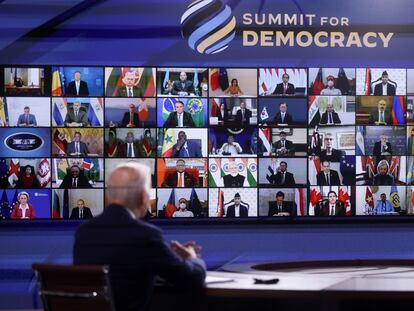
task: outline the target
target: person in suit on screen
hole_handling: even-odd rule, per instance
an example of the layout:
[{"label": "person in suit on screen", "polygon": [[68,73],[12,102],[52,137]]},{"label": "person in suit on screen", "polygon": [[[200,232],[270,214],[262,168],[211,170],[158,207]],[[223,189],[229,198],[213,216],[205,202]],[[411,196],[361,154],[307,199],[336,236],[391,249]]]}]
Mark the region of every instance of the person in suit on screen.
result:
[{"label": "person in suit on screen", "polygon": [[179,80],[175,80],[173,83],[172,87],[171,94],[176,95],[183,96],[187,96],[195,93],[193,82],[189,80],[187,80],[187,74],[184,72],[180,72],[180,76]]},{"label": "person in suit on screen", "polygon": [[137,141],[135,140],[134,133],[132,132],[128,132],[125,138],[125,142],[120,142],[119,147],[118,156],[121,157],[130,158],[141,157],[142,155],[140,151],[139,145]]},{"label": "person in suit on screen", "polygon": [[195,127],[195,124],[191,115],[191,113],[184,111],[184,104],[182,101],[178,100],[175,103],[175,111],[170,113],[168,117],[163,126],[164,128],[181,127]]},{"label": "person in suit on screen", "polygon": [[388,80],[389,80],[387,71],[384,71],[381,76],[381,80],[382,82],[374,86],[374,95],[379,96],[395,96],[396,94],[396,90],[395,86],[389,83]]},{"label": "person in suit on screen", "polygon": [[275,115],[274,120],[273,118],[273,123],[277,125],[280,124],[282,124],[287,125],[292,124],[293,120],[292,115],[287,112],[288,106],[286,102],[281,102],[279,105],[279,110]]},{"label": "person in suit on screen", "polygon": [[81,110],[81,104],[79,100],[76,100],[73,104],[71,109],[69,108],[66,115],[64,122],[64,125],[68,127],[82,127],[89,126],[89,121],[87,117],[87,113],[83,110]]},{"label": "person in suit on screen", "polygon": [[294,145],[292,141],[286,139],[286,132],[282,131],[279,134],[279,140],[273,143],[272,144],[272,153],[278,156],[287,155],[292,155],[295,153],[295,149]]},{"label": "person in suit on screen", "polygon": [[228,206],[227,209],[226,213],[226,217],[231,218],[237,217],[244,218],[248,217],[248,206],[247,206],[243,203],[242,203],[240,194],[238,192],[234,195],[234,199],[232,200],[233,204]]},{"label": "person in suit on screen", "polygon": [[195,178],[191,173],[185,171],[186,167],[186,162],[182,159],[178,159],[176,162],[176,171],[174,172],[170,172],[166,177],[162,185],[164,187],[178,188],[187,187],[193,187],[196,185]]},{"label": "person in suit on screen", "polygon": [[345,151],[333,148],[334,136],[330,133],[326,133],[324,138],[325,148],[326,149],[321,150],[320,154],[319,156],[321,161],[339,162],[340,161],[342,156],[346,155]]},{"label": "person in suit on screen", "polygon": [[34,207],[29,201],[30,197],[28,193],[23,191],[19,193],[18,192],[17,198],[18,202],[13,206],[11,215],[11,219],[35,219],[36,217],[36,213]]},{"label": "person in suit on screen", "polygon": [[268,181],[272,185],[283,187],[292,187],[296,185],[295,179],[293,174],[287,171],[287,166],[288,168],[287,162],[283,161],[281,161],[279,167],[277,171],[273,171],[273,172],[274,173],[267,177]]},{"label": "person in suit on screen", "polygon": [[374,143],[373,154],[375,156],[388,155],[392,155],[392,148],[391,143],[387,141],[387,136],[383,135],[380,135],[380,141]]},{"label": "person in suit on screen", "polygon": [[252,111],[246,108],[246,104],[243,100],[240,104],[240,109],[236,112],[236,116],[235,120],[238,125],[240,125],[245,126],[250,124],[250,119],[252,115]]},{"label": "person in suit on screen", "polygon": [[178,137],[177,142],[173,147],[172,157],[202,157],[201,146],[196,143],[192,141],[188,141],[187,138],[186,134],[183,130],[178,133]]},{"label": "person in suit on screen", "polygon": [[382,100],[379,100],[377,105],[377,109],[371,112],[369,119],[369,124],[372,125],[392,125],[392,116],[389,110],[387,110],[387,103],[385,100],[381,99]]},{"label": "person in suit on screen", "polygon": [[317,185],[322,186],[336,185],[340,185],[340,180],[338,172],[330,168],[331,163],[328,161],[323,161],[322,164],[322,170],[318,173],[317,174]]},{"label": "person in suit on screen", "polygon": [[395,211],[391,203],[387,198],[385,193],[382,193],[380,196],[381,200],[377,200],[377,202],[374,208],[373,213],[376,215],[382,215],[391,214],[395,212]]},{"label": "person in suit on screen", "polygon": [[120,165],[112,172],[107,181],[108,186],[106,190],[106,207],[101,215],[93,218],[79,226],[76,232],[73,253],[73,261],[75,265],[109,265],[109,279],[116,310],[147,310],[156,277],[161,277],[180,291],[185,291],[186,299],[199,292],[203,289],[206,272],[205,262],[198,258],[197,252],[200,248],[195,242],[181,243],[173,240],[169,246],[165,243],[160,229],[142,219],[147,216],[150,205],[151,174],[148,167],[139,163],[126,163]]},{"label": "person in suit on screen", "polygon": [[219,108],[220,108],[217,114],[218,121],[227,122],[229,119],[229,114],[224,103],[221,103]]},{"label": "person in suit on screen", "polygon": [[63,179],[61,184],[60,184],[59,188],[63,189],[74,188],[92,188],[92,186],[79,167],[80,166],[74,165],[70,168],[69,174],[66,174],[66,175]]},{"label": "person in suit on screen", "polygon": [[377,174],[375,174],[373,180],[372,185],[376,186],[381,185],[394,185],[394,179],[392,175],[388,173],[389,169],[389,165],[387,161],[385,160],[380,160],[377,166]]},{"label": "person in suit on screen", "polygon": [[315,216],[346,216],[346,210],[345,206],[343,202],[339,201],[337,195],[335,191],[329,191],[328,194],[328,200],[324,200],[324,201],[316,205],[315,210]]},{"label": "person in suit on screen", "polygon": [[326,109],[326,110],[322,115],[320,122],[321,125],[332,125],[341,124],[341,121],[338,114],[334,110],[333,104],[332,103],[328,103]]},{"label": "person in suit on screen", "polygon": [[81,72],[77,70],[74,74],[74,81],[71,81],[68,85],[66,89],[66,96],[89,96],[89,92],[88,85],[86,81],[81,80]]},{"label": "person in suit on screen", "polygon": [[121,124],[122,127],[137,127],[141,126],[141,123],[140,123],[138,114],[135,111],[135,106],[132,102],[129,106],[129,111],[124,113]]},{"label": "person in suit on screen", "polygon": [[67,151],[66,153],[73,156],[87,156],[89,152],[89,151],[86,144],[85,143],[81,141],[82,135],[79,131],[75,132],[72,140],[67,146]]},{"label": "person in suit on screen", "polygon": [[280,95],[294,95],[295,93],[295,86],[291,83],[289,83],[289,75],[286,73],[285,72],[282,76],[282,80],[283,82],[279,84],[277,84],[276,88],[273,94]]},{"label": "person in suit on screen", "polygon": [[127,71],[124,75],[122,81],[124,86],[120,86],[117,91],[116,96],[121,97],[142,97],[144,96],[144,92],[141,88],[137,86],[138,80],[139,82],[139,77],[137,76],[137,72]]},{"label": "person in suit on screen", "polygon": [[284,201],[285,196],[284,192],[280,191],[279,190],[276,194],[276,202],[270,202],[275,204],[270,204],[269,210],[268,212],[268,216],[291,216],[295,215],[294,206],[292,202],[288,202]]},{"label": "person in suit on screen", "polygon": [[17,123],[18,128],[19,127],[33,127],[37,126],[37,123],[35,115],[30,113],[30,107],[26,106],[24,108],[24,113],[20,115],[19,115]]},{"label": "person in suit on screen", "polygon": [[223,179],[224,187],[243,187],[245,179],[245,176],[239,174],[237,165],[235,161],[231,161],[228,165],[229,174],[223,176]]},{"label": "person in suit on screen", "polygon": [[70,219],[89,219],[93,217],[93,216],[90,209],[89,208],[85,206],[85,202],[83,199],[79,199],[77,202],[77,207],[74,207],[72,210],[70,217]]}]

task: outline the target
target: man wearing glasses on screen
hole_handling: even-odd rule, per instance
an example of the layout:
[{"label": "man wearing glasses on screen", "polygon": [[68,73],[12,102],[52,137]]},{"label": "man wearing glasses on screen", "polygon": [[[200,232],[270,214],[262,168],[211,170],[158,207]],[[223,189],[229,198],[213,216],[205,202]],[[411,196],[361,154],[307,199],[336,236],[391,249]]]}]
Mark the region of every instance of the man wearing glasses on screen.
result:
[{"label": "man wearing glasses on screen", "polygon": [[330,133],[326,133],[324,139],[325,149],[321,151],[320,156],[320,158],[321,162],[325,161],[334,162],[338,162],[342,159],[340,158],[345,155],[345,151],[333,148],[334,142],[334,138],[332,134]]}]

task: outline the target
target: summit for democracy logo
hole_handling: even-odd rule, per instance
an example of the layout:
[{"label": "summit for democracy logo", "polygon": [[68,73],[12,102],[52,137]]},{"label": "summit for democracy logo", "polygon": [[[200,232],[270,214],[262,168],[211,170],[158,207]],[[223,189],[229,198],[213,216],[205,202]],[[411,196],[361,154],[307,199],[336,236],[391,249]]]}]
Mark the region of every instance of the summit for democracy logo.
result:
[{"label": "summit for democracy logo", "polygon": [[[361,32],[351,30],[351,18],[344,16],[319,16],[313,13],[299,14],[272,13],[266,12],[262,13],[244,12],[241,17],[241,24],[240,33],[242,37],[242,46],[247,47],[257,46],[264,47],[296,47],[303,48],[314,46],[321,48],[388,48],[394,32],[377,32],[373,31]],[[190,48],[202,54],[214,54],[225,50],[236,36],[236,19],[231,8],[220,0],[196,0],[189,5],[181,18],[182,36],[187,41]],[[275,0],[275,5],[279,1]]]}]

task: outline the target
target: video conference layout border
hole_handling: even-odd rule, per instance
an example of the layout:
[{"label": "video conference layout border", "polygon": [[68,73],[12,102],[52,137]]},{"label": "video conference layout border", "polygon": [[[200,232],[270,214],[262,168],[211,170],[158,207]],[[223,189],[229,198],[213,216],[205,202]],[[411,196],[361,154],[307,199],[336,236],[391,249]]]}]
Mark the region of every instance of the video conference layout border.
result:
[{"label": "video conference layout border", "polygon": [[17,66],[3,65],[0,72],[0,219],[86,219],[99,215],[104,210],[106,180],[118,164],[138,161],[151,169],[151,203],[148,209],[148,217],[171,218],[324,217],[328,218],[382,215],[414,215],[414,69],[394,68],[234,68],[51,66]]}]

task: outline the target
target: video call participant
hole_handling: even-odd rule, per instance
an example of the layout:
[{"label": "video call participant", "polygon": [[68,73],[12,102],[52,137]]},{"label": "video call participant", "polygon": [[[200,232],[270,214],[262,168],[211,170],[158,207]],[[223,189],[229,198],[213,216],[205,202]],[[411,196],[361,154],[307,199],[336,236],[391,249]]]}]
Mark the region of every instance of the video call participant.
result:
[{"label": "video call participant", "polygon": [[35,115],[30,113],[30,107],[26,106],[24,108],[24,113],[20,115],[19,115],[17,123],[18,128],[19,127],[33,127],[37,126],[37,123]]},{"label": "video call participant", "polygon": [[325,148],[326,149],[321,150],[320,157],[320,161],[338,162],[340,161],[342,156],[346,155],[345,151],[333,148],[333,144],[334,138],[332,134],[330,133],[326,133],[324,138]]},{"label": "video call participant", "polygon": [[179,80],[175,80],[172,85],[171,94],[175,95],[184,96],[195,94],[195,91],[194,86],[192,81],[188,80],[187,79],[187,74],[184,72],[180,72],[180,76]]},{"label": "video call participant", "polygon": [[287,125],[292,124],[293,120],[292,115],[287,112],[288,105],[284,102],[283,102],[279,104],[279,111],[276,113],[274,118],[273,121],[276,125],[280,124]]},{"label": "video call participant", "polygon": [[231,218],[238,217],[243,218],[248,217],[248,207],[244,204],[242,204],[241,199],[240,193],[236,193],[233,200],[234,204],[228,206],[227,209],[226,213],[226,217]]},{"label": "video call participant", "polygon": [[380,135],[380,141],[374,143],[373,154],[375,156],[388,155],[392,155],[392,150],[391,143],[387,141],[387,136],[383,135]]},{"label": "video call participant", "polygon": [[333,104],[332,103],[328,103],[326,109],[326,110],[322,115],[320,122],[321,125],[328,125],[341,124],[341,121],[338,114],[334,110]]},{"label": "video call participant", "polygon": [[375,174],[373,180],[372,184],[375,186],[382,185],[394,185],[394,180],[393,176],[388,173],[389,168],[389,164],[386,160],[382,160],[378,163],[377,168],[377,174]]},{"label": "video call participant", "polygon": [[234,137],[233,135],[229,135],[226,143],[223,144],[219,151],[219,154],[224,155],[237,155],[243,152],[242,148],[239,143],[238,143],[234,141]]},{"label": "video call participant", "polygon": [[74,188],[92,188],[92,186],[79,167],[80,166],[74,165],[70,168],[70,172],[63,178],[62,182],[59,187],[59,188],[63,189]]},{"label": "video call participant", "polygon": [[121,124],[122,127],[137,127],[141,126],[141,123],[140,123],[138,114],[135,111],[135,105],[131,103],[129,106],[129,111],[124,113]]},{"label": "video call participant", "polygon": [[119,166],[110,174],[106,191],[106,201],[107,205],[102,214],[79,226],[75,236],[73,259],[74,265],[109,265],[109,277],[116,310],[142,310],[147,309],[156,277],[161,277],[181,291],[184,291],[187,299],[195,292],[200,291],[203,287],[206,274],[205,263],[197,257],[197,250],[201,249],[193,242],[181,244],[176,241],[172,241],[170,247],[165,243],[161,231],[153,225],[142,220],[147,214],[150,207],[150,195],[151,175],[148,167],[139,163],[127,163]]},{"label": "video call participant", "polygon": [[11,215],[11,219],[35,219],[36,217],[35,209],[34,209],[33,205],[29,203],[29,194],[26,192],[19,192],[17,196],[18,203],[16,203],[13,207]]},{"label": "video call participant", "polygon": [[116,96],[123,97],[142,97],[145,95],[144,94],[143,90],[139,87],[137,85],[139,81],[138,77],[135,72],[127,71],[124,75],[122,79],[123,84],[124,85],[119,87],[117,91]]},{"label": "video call participant", "polygon": [[235,120],[239,126],[239,124],[245,126],[250,124],[250,119],[252,115],[252,111],[246,108],[246,104],[243,100],[240,104],[240,109],[237,111]]},{"label": "video call participant", "polygon": [[25,189],[34,188],[39,188],[40,186],[35,173],[33,170],[31,165],[26,165],[24,168],[24,174],[20,175],[18,180],[16,184],[16,188],[21,188]]},{"label": "video call participant", "polygon": [[395,96],[396,94],[396,90],[395,86],[389,83],[388,82],[388,75],[387,71],[384,71],[381,76],[381,81],[383,82],[376,85],[375,84],[374,91],[374,95],[379,96]]},{"label": "video call participant", "polygon": [[284,192],[280,191],[279,190],[276,194],[276,199],[275,204],[270,205],[268,213],[268,216],[289,216],[294,215],[294,207],[292,203],[293,202],[285,202],[284,200],[285,196]]},{"label": "video call participant", "polygon": [[323,161],[322,164],[322,170],[318,173],[317,174],[317,185],[322,186],[336,185],[340,185],[340,180],[338,172],[330,169],[330,164],[332,164],[328,161]]},{"label": "video call participant", "polygon": [[187,210],[188,201],[184,198],[180,198],[179,201],[179,209],[173,213],[172,217],[194,217],[194,215],[192,211]]},{"label": "video call participant", "polygon": [[373,211],[375,215],[382,215],[389,214],[395,212],[395,211],[390,201],[388,200],[387,200],[385,192],[380,195],[381,200],[377,200],[377,202]]},{"label": "video call participant", "polygon": [[321,90],[320,95],[325,95],[338,96],[342,95],[341,90],[334,87],[335,78],[331,75],[330,75],[326,78],[327,80],[327,86],[325,89]]},{"label": "video call participant", "polygon": [[196,181],[194,176],[190,173],[185,171],[186,167],[186,162],[182,159],[178,159],[176,162],[176,171],[174,172],[170,172],[165,179],[162,185],[164,187],[178,188],[187,187],[192,187],[196,186]]},{"label": "video call participant", "polygon": [[87,146],[84,142],[81,141],[82,135],[80,132],[75,132],[72,140],[67,146],[67,154],[74,156],[87,156],[89,152]]},{"label": "video call participant", "polygon": [[271,185],[279,186],[284,187],[291,187],[295,186],[296,183],[293,174],[287,171],[287,162],[283,161],[281,161],[278,169],[276,173],[275,171],[269,176],[268,180]]},{"label": "video call participant", "polygon": [[229,162],[228,166],[229,174],[223,176],[223,179],[224,187],[243,187],[245,176],[239,174],[238,170],[237,165],[234,161],[230,162]]},{"label": "video call participant", "polygon": [[387,104],[385,100],[381,99],[382,100],[379,100],[377,105],[377,109],[371,112],[369,119],[369,124],[374,125],[392,125],[392,118],[391,113],[387,110]]},{"label": "video call participant", "polygon": [[192,141],[188,141],[187,138],[186,134],[183,130],[178,133],[178,137],[177,142],[173,147],[172,157],[202,157],[201,148],[201,146],[196,143]]},{"label": "video call participant", "polygon": [[64,125],[68,127],[82,127],[89,126],[89,121],[87,117],[87,113],[85,111],[81,110],[81,105],[80,101],[77,100],[73,103],[72,108],[68,109],[67,113],[65,118]]},{"label": "video call participant", "polygon": [[287,81],[289,81],[289,75],[286,73],[285,72],[282,76],[282,80],[283,82],[279,84],[277,84],[276,88],[273,94],[280,95],[294,95],[295,93],[295,86]]},{"label": "video call participant", "polygon": [[225,106],[225,104],[221,103],[220,106],[220,110],[219,110],[217,115],[218,121],[227,122],[229,119],[229,115],[228,111]]},{"label": "video call participant", "polygon": [[272,144],[272,153],[273,153],[279,156],[280,155],[293,155],[295,151],[295,149],[292,141],[286,139],[286,133],[282,131],[279,134],[279,140],[273,143]]},{"label": "video call participant", "polygon": [[83,199],[79,199],[77,202],[77,207],[74,207],[72,210],[70,217],[70,219],[89,219],[93,217],[93,216],[90,209],[89,208],[85,206],[85,202]]},{"label": "video call participant", "polygon": [[125,142],[121,142],[119,146],[118,156],[121,157],[131,158],[140,157],[141,155],[139,149],[138,142],[135,141],[135,138],[133,132],[128,132],[125,138]]},{"label": "video call participant", "polygon": [[164,128],[181,127],[195,127],[195,124],[191,115],[191,113],[184,111],[184,104],[181,100],[177,100],[175,104],[175,111],[170,113],[168,117],[163,126]]},{"label": "video call participant", "polygon": [[155,139],[151,136],[151,132],[149,128],[144,129],[144,134],[142,138],[143,139],[138,140],[139,154],[140,156],[145,157],[155,157],[156,145]]},{"label": "video call participant", "polygon": [[322,203],[321,204],[317,204],[315,210],[315,216],[346,216],[346,210],[345,206],[343,202],[338,201],[336,192],[334,191],[329,191],[328,196],[328,200],[326,200]]},{"label": "video call participant", "polygon": [[66,96],[89,96],[89,92],[88,85],[86,81],[81,80],[81,72],[77,70],[74,74],[74,81],[71,81],[68,85],[66,89]]},{"label": "video call participant", "polygon": [[238,80],[234,78],[234,79],[231,80],[231,84],[230,85],[224,92],[226,94],[228,94],[232,96],[236,96],[243,95],[243,93],[240,88],[238,82]]}]

